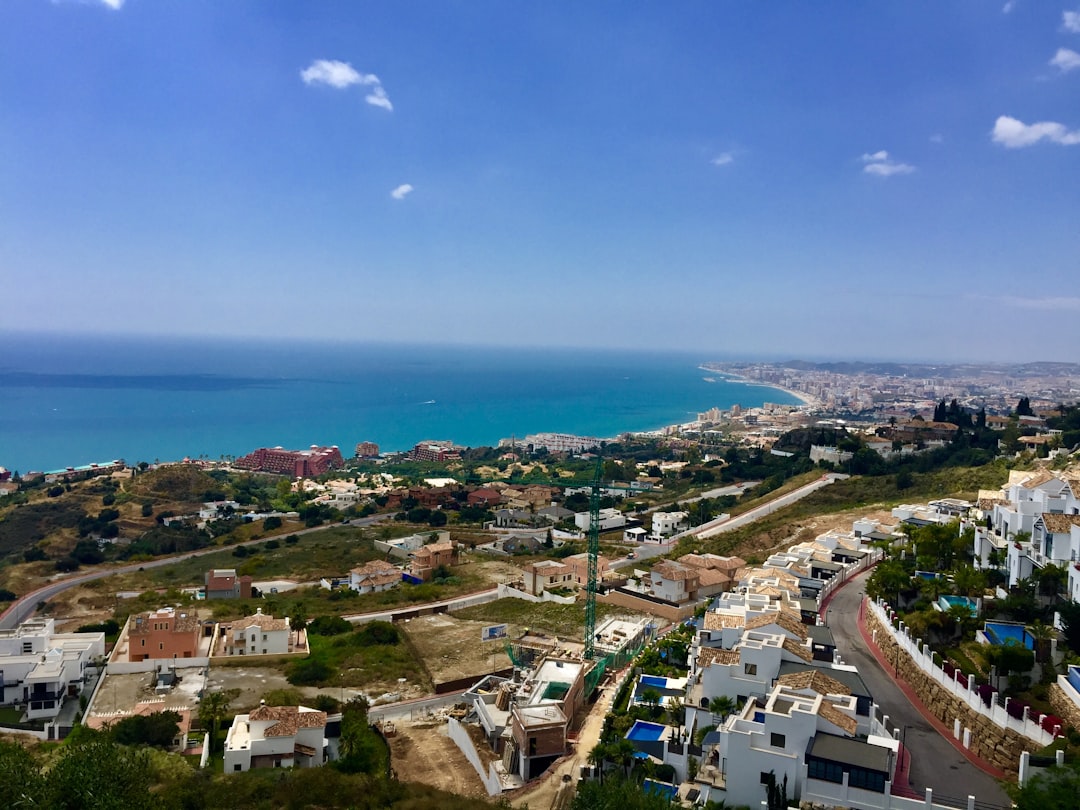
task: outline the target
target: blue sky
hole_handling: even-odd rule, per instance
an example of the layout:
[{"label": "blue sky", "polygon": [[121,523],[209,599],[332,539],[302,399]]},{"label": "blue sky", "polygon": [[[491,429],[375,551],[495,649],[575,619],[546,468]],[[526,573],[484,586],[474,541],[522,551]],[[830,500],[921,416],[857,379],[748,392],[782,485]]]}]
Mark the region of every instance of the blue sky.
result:
[{"label": "blue sky", "polygon": [[764,3],[267,2],[176,0],[6,0],[0,4],[0,329],[220,335],[695,349],[728,356],[1007,360],[1080,360],[1080,6],[1047,1]]}]

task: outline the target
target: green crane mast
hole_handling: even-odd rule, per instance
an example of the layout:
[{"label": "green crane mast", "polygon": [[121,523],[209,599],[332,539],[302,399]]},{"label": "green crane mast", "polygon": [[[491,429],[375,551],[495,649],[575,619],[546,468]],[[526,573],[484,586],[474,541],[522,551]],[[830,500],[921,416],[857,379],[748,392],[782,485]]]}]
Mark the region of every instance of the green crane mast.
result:
[{"label": "green crane mast", "polygon": [[595,656],[596,619],[596,598],[598,583],[599,532],[600,520],[600,486],[603,469],[602,464],[602,450],[597,455],[595,471],[590,493],[590,523],[587,548],[587,573],[585,619],[585,640],[584,658],[591,661]]}]

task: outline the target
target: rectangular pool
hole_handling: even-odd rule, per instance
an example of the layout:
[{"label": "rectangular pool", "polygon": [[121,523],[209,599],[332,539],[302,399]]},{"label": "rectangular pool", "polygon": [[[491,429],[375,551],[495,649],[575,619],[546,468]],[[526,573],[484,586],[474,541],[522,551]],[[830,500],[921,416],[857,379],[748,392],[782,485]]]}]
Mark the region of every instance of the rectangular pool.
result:
[{"label": "rectangular pool", "polygon": [[647,741],[652,742],[659,741],[662,737],[666,727],[660,724],[647,722],[640,720],[636,720],[630,730],[627,732],[626,739],[633,741]]},{"label": "rectangular pool", "polygon": [[640,683],[644,686],[658,688],[667,688],[667,677],[647,675],[640,675]]},{"label": "rectangular pool", "polygon": [[1011,642],[1020,644],[1030,650],[1034,650],[1034,638],[1023,625],[1017,624],[997,622],[986,622],[984,626],[984,633],[992,644],[1001,645]]}]

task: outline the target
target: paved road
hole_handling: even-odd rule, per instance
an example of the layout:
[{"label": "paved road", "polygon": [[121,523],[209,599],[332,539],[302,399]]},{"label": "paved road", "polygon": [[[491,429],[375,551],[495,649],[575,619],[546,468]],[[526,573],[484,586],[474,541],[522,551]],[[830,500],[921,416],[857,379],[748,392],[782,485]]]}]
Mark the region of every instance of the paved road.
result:
[{"label": "paved road", "polygon": [[[0,629],[13,629],[35,612],[38,604],[50,600],[67,589],[92,581],[119,574],[171,565],[182,561],[215,553],[234,546],[212,546],[205,549],[151,561],[98,569],[56,581],[25,595],[11,604],[0,617]],[[289,534],[306,535],[343,525],[358,527],[366,527],[388,518],[388,514],[360,518],[341,524],[333,524],[295,531]],[[266,542],[266,537],[234,545],[253,545]]]},{"label": "paved road", "polygon": [[936,795],[962,799],[972,794],[979,801],[1010,808],[1011,802],[1005,792],[993,778],[972,764],[921,715],[895,683],[892,672],[887,672],[866,648],[857,624],[859,610],[868,571],[860,574],[838,590],[828,606],[827,619],[844,663],[854,665],[880,707],[899,728],[907,727],[904,738],[911,755],[909,783],[916,792],[931,787]]},{"label": "paved road", "polygon": [[738,516],[721,521],[713,521],[684,533],[679,536],[694,536],[706,538],[737,529],[802,499],[821,488],[849,476],[840,474],[830,473],[811,483],[775,498]]}]

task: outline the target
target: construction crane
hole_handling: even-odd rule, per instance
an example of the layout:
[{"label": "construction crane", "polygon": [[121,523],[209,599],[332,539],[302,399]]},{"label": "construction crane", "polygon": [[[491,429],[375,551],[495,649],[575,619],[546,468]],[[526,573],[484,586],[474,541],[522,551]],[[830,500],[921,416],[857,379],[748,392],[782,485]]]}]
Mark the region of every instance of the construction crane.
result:
[{"label": "construction crane", "polygon": [[[589,485],[590,495],[589,500],[590,522],[587,538],[587,573],[585,611],[584,660],[593,660],[595,656],[596,628],[596,599],[599,588],[598,560],[599,554],[600,512],[601,494],[603,490],[621,490],[631,492],[638,491],[631,487],[623,487],[612,485],[606,487],[602,484],[604,443],[601,443],[597,451],[593,478]],[[530,479],[527,483],[549,484],[564,487],[568,484],[564,481]]]}]

